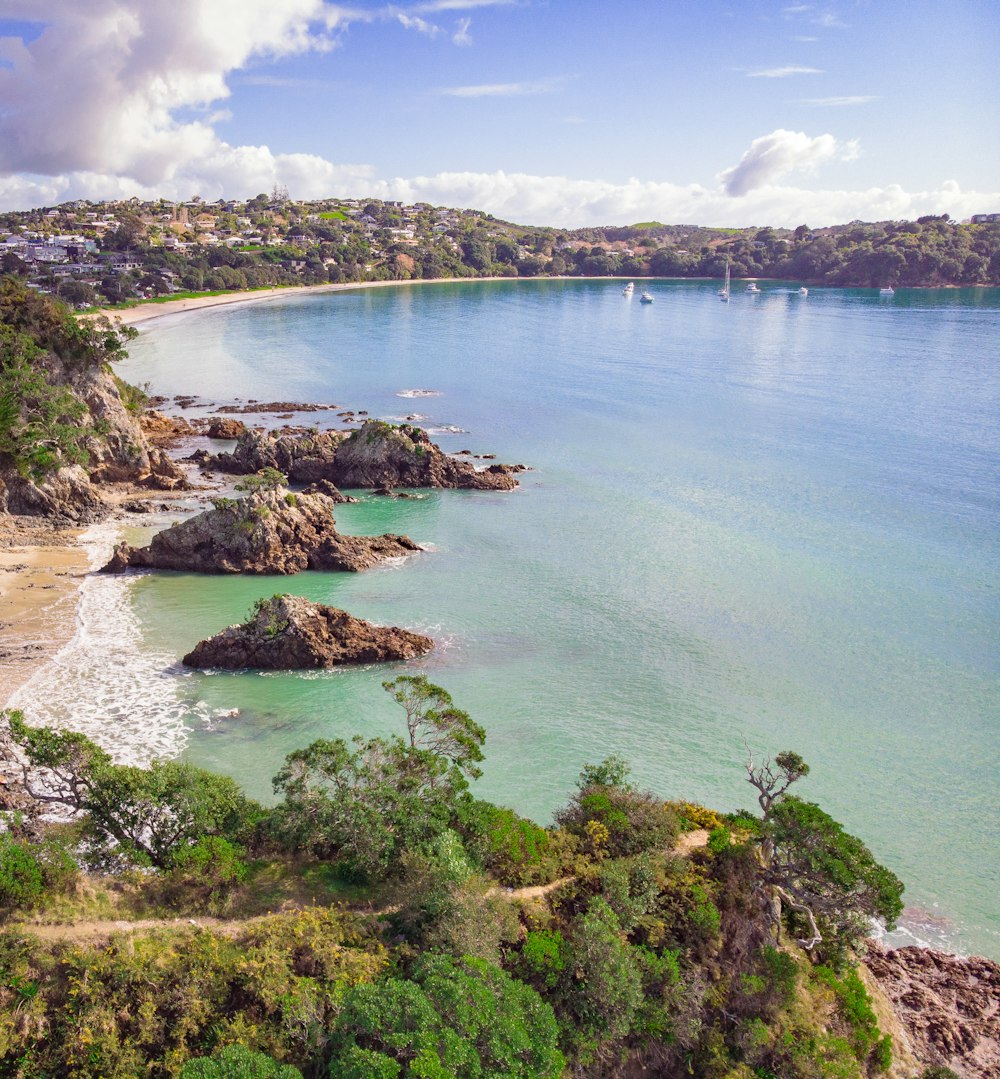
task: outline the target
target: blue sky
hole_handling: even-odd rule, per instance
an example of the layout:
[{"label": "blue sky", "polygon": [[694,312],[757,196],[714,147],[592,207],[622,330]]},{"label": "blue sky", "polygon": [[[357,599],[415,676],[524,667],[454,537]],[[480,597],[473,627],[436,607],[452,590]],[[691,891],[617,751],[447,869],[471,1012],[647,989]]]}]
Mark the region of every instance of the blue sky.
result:
[{"label": "blue sky", "polygon": [[163,194],[169,197],[242,197],[284,182],[294,197],[366,195],[475,206],[515,220],[568,226],[650,219],[728,225],[823,223],[949,212],[956,217],[1000,208],[1000,74],[1000,8],[994,0],[800,2],[672,0],[420,0],[406,4],[334,4],[304,0],[0,0],[0,206],[23,207],[78,197]]}]

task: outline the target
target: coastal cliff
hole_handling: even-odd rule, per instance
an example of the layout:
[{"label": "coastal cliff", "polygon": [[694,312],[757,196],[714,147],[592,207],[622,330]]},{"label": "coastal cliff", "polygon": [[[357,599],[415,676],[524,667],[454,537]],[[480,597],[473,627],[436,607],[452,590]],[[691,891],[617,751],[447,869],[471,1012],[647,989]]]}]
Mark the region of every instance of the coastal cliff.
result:
[{"label": "coastal cliff", "polygon": [[102,485],[124,483],[169,490],[183,484],[181,471],[161,450],[149,445],[138,419],[143,394],[114,377],[110,364],[123,356],[127,333],[106,321],[83,324],[60,304],[29,289],[10,277],[0,282],[0,513],[44,517],[60,523],[88,523],[105,517],[111,509],[99,491]]}]

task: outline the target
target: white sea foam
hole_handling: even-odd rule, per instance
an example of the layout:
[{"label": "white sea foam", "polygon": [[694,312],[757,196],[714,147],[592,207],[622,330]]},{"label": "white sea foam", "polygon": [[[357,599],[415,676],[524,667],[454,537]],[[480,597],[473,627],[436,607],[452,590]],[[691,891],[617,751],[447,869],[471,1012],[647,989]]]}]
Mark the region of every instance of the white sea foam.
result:
[{"label": "white sea foam", "polygon": [[[131,607],[130,592],[137,578],[130,576],[90,574],[81,587],[75,636],[11,698],[10,705],[23,711],[28,721],[36,725],[81,731],[108,751],[119,764],[147,765],[151,760],[177,757],[187,742],[186,718],[193,716],[208,721],[210,710],[204,702],[183,699],[183,680],[176,679],[175,656],[143,650],[140,625]],[[118,536],[115,525],[97,525],[83,534],[92,572],[106,561]]]},{"label": "white sea foam", "polygon": [[428,434],[439,435],[446,434],[469,434],[468,430],[453,424],[444,424],[439,426],[432,426],[427,428]]},{"label": "white sea foam", "polygon": [[441,396],[441,391],[426,389],[407,389],[398,392],[396,396],[403,398],[417,398]]}]

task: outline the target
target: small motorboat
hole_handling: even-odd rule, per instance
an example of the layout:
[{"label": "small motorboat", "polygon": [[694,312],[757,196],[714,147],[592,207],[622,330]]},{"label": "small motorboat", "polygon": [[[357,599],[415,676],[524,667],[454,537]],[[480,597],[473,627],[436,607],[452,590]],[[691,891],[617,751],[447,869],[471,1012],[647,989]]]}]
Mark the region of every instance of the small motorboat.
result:
[{"label": "small motorboat", "polygon": [[634,282],[628,282],[624,287],[622,291],[624,295],[631,295],[634,291]]},{"label": "small motorboat", "polygon": [[879,289],[879,297],[893,297],[895,294],[895,290],[890,286],[888,287],[883,287]]},{"label": "small motorboat", "polygon": [[761,291],[755,281],[751,281],[746,285],[745,292],[748,293],[760,293]]},{"label": "small motorboat", "polygon": [[653,296],[647,291],[643,291],[640,296],[640,302],[644,304],[651,304],[653,301]]},{"label": "small motorboat", "polygon": [[798,295],[805,297],[809,295],[809,290],[806,286],[801,286],[798,290]]}]

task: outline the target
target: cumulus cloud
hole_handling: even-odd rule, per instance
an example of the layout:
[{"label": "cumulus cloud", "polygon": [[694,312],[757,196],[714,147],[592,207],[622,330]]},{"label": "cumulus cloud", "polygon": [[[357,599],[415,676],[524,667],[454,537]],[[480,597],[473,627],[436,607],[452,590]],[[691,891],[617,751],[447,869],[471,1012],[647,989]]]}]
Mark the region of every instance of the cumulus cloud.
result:
[{"label": "cumulus cloud", "polygon": [[46,23],[42,33],[28,44],[17,38],[0,38],[0,142],[4,172],[55,175],[64,171],[105,172],[128,176],[144,186],[166,181],[192,161],[203,161],[226,151],[207,116],[178,120],[178,110],[200,110],[229,95],[225,77],[257,57],[279,57],[334,45],[333,33],[346,17],[344,11],[318,0],[221,0],[174,0],[170,5],[125,0],[5,0],[5,16]]},{"label": "cumulus cloud", "polygon": [[[366,164],[337,163],[309,153],[275,153],[266,146],[233,146],[220,139],[213,126],[228,95],[227,80],[253,61],[333,48],[340,30],[354,19],[389,18],[388,11],[357,13],[322,0],[173,0],[171,6],[144,0],[3,0],[4,16],[44,24],[41,34],[26,43],[19,38],[0,38],[0,209],[21,209],[79,199],[131,198],[245,198],[284,184],[296,198],[369,196],[477,208],[514,221],[570,227],[654,219],[706,225],[829,223],[854,219],[898,218],[946,212],[960,218],[1000,204],[1000,194],[965,193],[951,180],[935,190],[913,193],[893,185],[860,191],[817,191],[786,185],[788,174],[857,155],[856,143],[780,130],[755,140],[740,161],[709,186],[631,179],[625,183],[511,172],[452,172],[385,179]],[[461,97],[492,97],[556,92],[566,80],[551,78],[538,81],[452,88]],[[503,0],[431,0],[406,8],[408,16],[497,6]],[[243,74],[238,77],[264,85],[301,85],[292,79]],[[457,20],[459,36],[469,33],[467,17]]]},{"label": "cumulus cloud", "polygon": [[738,164],[722,172],[718,178],[729,196],[743,196],[756,189],[769,184],[793,171],[811,171],[823,162],[833,160],[853,160],[860,153],[857,141],[840,143],[830,134],[811,137],[804,133],[777,129],[769,134],[755,139]]}]

